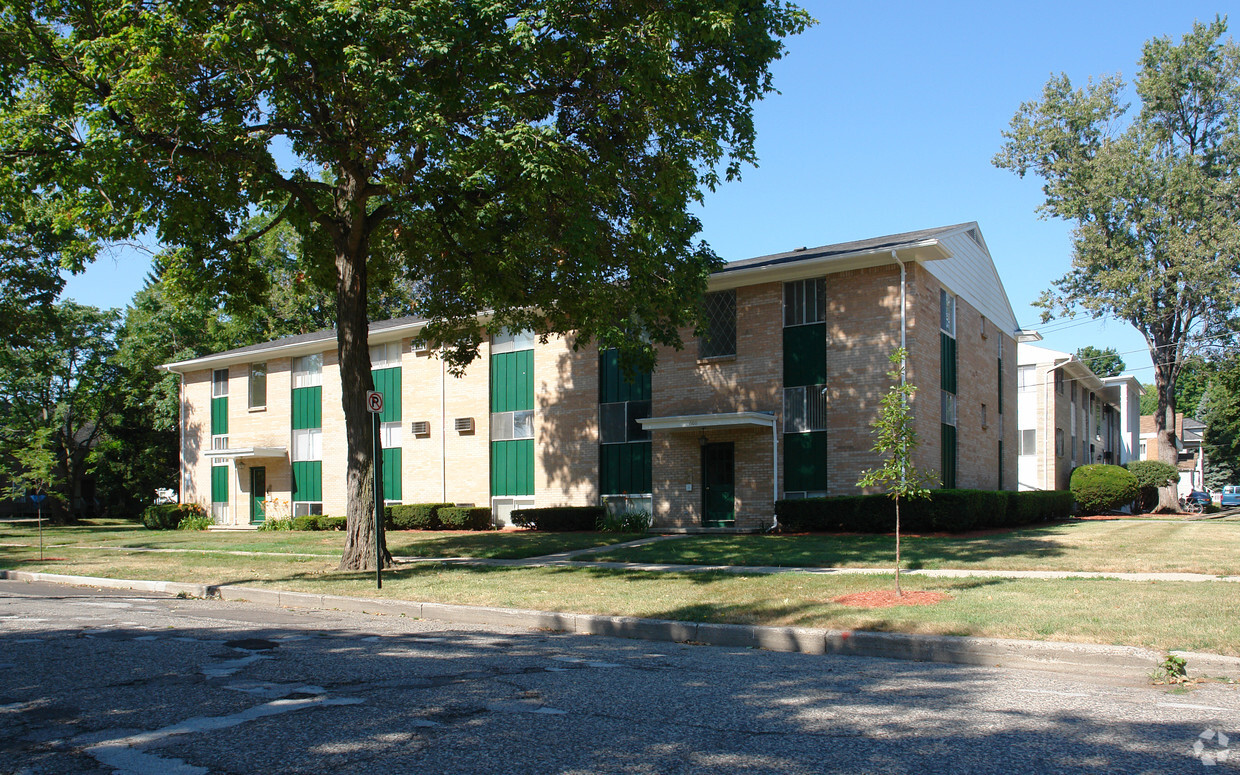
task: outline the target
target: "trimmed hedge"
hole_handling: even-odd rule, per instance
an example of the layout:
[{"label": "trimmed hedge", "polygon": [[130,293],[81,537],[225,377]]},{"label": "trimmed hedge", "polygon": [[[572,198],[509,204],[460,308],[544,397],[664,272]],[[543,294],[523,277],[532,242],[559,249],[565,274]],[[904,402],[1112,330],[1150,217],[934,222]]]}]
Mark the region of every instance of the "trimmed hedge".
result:
[{"label": "trimmed hedge", "polygon": [[443,529],[484,531],[492,529],[492,510],[488,507],[464,507],[446,506],[438,509],[438,518]]},{"label": "trimmed hedge", "polygon": [[1094,514],[1111,510],[1134,501],[1139,494],[1138,479],[1133,473],[1120,466],[1101,464],[1087,464],[1074,469],[1070,479],[1070,488],[1081,512],[1085,514]]},{"label": "trimmed hedge", "polygon": [[550,532],[595,531],[606,515],[606,509],[601,506],[582,506],[580,507],[553,507],[520,509],[512,511],[511,518],[514,525],[537,531]]},{"label": "trimmed hedge", "polygon": [[348,518],[322,515],[306,515],[292,518],[292,529],[300,531],[342,531],[346,529]]},{"label": "trimmed hedge", "polygon": [[159,504],[147,507],[142,514],[141,521],[145,528],[155,530],[168,530],[177,529],[181,522],[188,517],[206,517],[205,509],[197,504]]},{"label": "trimmed hedge", "polygon": [[406,504],[389,506],[385,508],[385,529],[392,530],[438,530],[442,528],[439,516],[439,511],[444,508],[450,508],[455,505],[451,503],[428,503],[424,504]]},{"label": "trimmed hedge", "polygon": [[[1072,493],[1060,491],[1028,491],[932,490],[929,499],[901,500],[901,530],[909,532],[943,532],[956,533],[980,529],[1014,526],[1069,517],[1073,500]],[[833,532],[888,533],[895,529],[895,503],[885,494],[777,501],[776,514],[783,532]]]}]

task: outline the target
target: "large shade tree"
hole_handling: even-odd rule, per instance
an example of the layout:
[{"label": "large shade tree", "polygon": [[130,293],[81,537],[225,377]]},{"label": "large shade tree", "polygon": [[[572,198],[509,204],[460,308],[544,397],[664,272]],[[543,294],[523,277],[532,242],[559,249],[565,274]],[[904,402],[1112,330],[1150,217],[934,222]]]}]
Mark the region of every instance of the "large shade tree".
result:
[{"label": "large shade tree", "polygon": [[[657,343],[678,344],[677,329],[695,321],[695,303],[716,257],[695,238],[700,224],[688,208],[707,189],[754,159],[753,103],[772,89],[769,65],[783,54],[782,37],[801,31],[810,21],[803,11],[779,0],[646,0],[582,3],[565,0],[426,0],[422,2],[285,0],[281,3],[105,0],[87,3],[28,0],[0,4],[0,143],[3,171],[80,229],[76,235],[83,256],[103,241],[147,236],[167,248],[166,276],[201,292],[241,298],[264,291],[268,280],[251,259],[253,243],[275,222],[289,222],[303,239],[304,275],[334,295],[347,448],[348,534],[342,568],[371,568],[391,560],[370,536],[372,451],[364,392],[372,387],[367,341],[367,294],[401,275],[419,290],[419,311],[432,319],[426,334],[458,368],[473,358],[486,331],[503,326],[577,335],[649,360]],[[243,228],[258,211],[276,213],[266,224]]]},{"label": "large shade tree", "polygon": [[[1158,458],[1171,464],[1177,460],[1174,439],[1177,383],[1189,353],[1234,340],[1240,291],[1240,229],[1236,226],[1240,208],[1240,50],[1226,35],[1225,20],[1196,24],[1178,45],[1166,37],[1147,42],[1133,86],[1139,103],[1135,112],[1127,101],[1128,87],[1119,76],[1104,76],[1077,90],[1065,74],[1048,81],[1040,101],[1022,104],[993,163],[1022,175],[1032,172],[1044,180],[1042,213],[1074,223],[1072,269],[1040,300],[1049,315],[1077,310],[1127,321],[1145,337],[1154,367]],[[1160,494],[1160,508],[1175,509],[1175,492],[1167,487]]]}]

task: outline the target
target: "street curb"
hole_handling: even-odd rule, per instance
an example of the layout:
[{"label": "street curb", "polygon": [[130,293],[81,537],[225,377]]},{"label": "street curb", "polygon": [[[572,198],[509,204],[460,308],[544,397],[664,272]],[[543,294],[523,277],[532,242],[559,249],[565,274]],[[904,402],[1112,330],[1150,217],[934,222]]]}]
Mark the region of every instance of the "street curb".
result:
[{"label": "street curb", "polygon": [[[707,623],[433,603],[424,603],[304,593],[238,586],[116,579],[0,570],[0,579],[155,592],[293,608],[334,610],[425,619],[460,624],[512,627],[643,640],[687,643],[725,647],[759,648],[773,651],[1038,670],[1082,676],[1107,676],[1128,679],[1147,679],[1164,659],[1164,653],[1137,647],[992,638]],[[1240,680],[1240,658],[1204,653],[1172,651],[1186,660],[1192,675]]]}]

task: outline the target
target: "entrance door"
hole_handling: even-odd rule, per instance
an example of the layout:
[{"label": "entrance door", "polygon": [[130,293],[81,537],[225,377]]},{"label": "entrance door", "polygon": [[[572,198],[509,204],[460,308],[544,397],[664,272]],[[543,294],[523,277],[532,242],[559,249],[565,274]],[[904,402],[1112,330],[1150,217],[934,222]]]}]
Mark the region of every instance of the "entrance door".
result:
[{"label": "entrance door", "polygon": [[703,526],[708,527],[733,526],[735,517],[734,510],[734,444],[729,443],[708,443],[702,447],[703,507]]},{"label": "entrance door", "polygon": [[266,487],[265,482],[265,467],[252,467],[250,478],[250,520],[252,524],[262,523],[265,518],[264,504]]}]

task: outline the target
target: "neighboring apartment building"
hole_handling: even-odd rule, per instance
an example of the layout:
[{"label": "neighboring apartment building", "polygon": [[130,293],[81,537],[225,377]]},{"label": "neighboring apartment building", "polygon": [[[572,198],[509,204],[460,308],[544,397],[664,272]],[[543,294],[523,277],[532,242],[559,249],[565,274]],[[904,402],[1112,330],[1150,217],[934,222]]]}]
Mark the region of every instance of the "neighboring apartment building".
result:
[{"label": "neighboring apartment building", "polygon": [[[1177,412],[1174,431],[1178,456],[1177,465],[1179,472],[1178,493],[1182,497],[1194,490],[1202,490],[1204,486],[1204,473],[1205,461],[1202,447],[1206,428],[1205,423]],[[1157,452],[1155,419],[1153,415],[1142,415],[1140,419],[1140,440],[1139,459],[1157,459]]]},{"label": "neighboring apartment building", "polygon": [[1100,379],[1077,356],[1037,346],[1023,340],[1018,346],[1018,365],[1017,369],[1019,434],[1018,482],[1021,490],[1068,490],[1072,469],[1090,463],[1124,464],[1134,457],[1138,446],[1140,385],[1136,378],[1125,375]]},{"label": "neighboring apartment building", "polygon": [[[371,324],[370,341],[376,388],[383,393],[384,497],[390,502],[450,502],[492,505],[501,524],[515,507],[606,503],[652,511],[656,527],[755,529],[772,525],[775,499],[854,493],[862,471],[878,464],[870,426],[888,386],[888,355],[904,341],[910,352],[907,379],[919,388],[913,404],[919,438],[916,465],[941,473],[945,487],[1013,490],[1016,485],[1016,320],[977,226],[965,224],[784,253],[727,264],[710,278],[704,336],[683,330],[684,349],[662,348],[653,374],[624,375],[613,353],[573,348],[571,338],[552,337],[543,345],[533,335],[502,332],[483,345],[478,360],[459,378],[416,342],[424,321],[407,318]],[[345,446],[334,332],[324,330],[167,365],[183,376],[181,500],[208,504],[219,524],[251,524],[264,518],[276,497],[294,513],[344,513]]]}]

